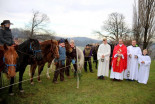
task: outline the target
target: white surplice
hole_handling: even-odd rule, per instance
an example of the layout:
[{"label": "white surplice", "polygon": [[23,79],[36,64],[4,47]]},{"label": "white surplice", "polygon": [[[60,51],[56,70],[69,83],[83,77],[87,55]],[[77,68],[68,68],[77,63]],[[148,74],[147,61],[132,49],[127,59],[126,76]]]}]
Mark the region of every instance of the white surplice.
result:
[{"label": "white surplice", "polygon": [[[113,71],[113,67],[111,67],[111,71],[110,78],[113,79],[114,79],[114,78],[119,80],[123,80],[124,72],[125,71],[120,72],[122,73],[116,72]],[[117,54],[115,54],[114,57],[117,57]],[[122,55],[123,60],[124,58],[124,56]],[[121,44],[120,47],[122,46]],[[113,66],[113,65],[112,64],[112,66]]]},{"label": "white surplice", "polygon": [[[143,55],[142,54],[141,49],[138,47],[128,46],[127,49],[127,68],[124,72],[124,78],[126,79],[137,80],[138,78],[138,60],[139,56]],[[138,58],[135,58],[135,56],[138,56]],[[131,57],[128,56],[131,54]]]},{"label": "white surplice", "polygon": [[[111,50],[111,48],[109,44],[105,44],[103,43],[99,46],[97,54],[97,58],[99,62],[98,67],[98,71],[97,75],[98,77],[101,76],[107,76],[108,78],[109,74],[109,62]],[[102,57],[103,54],[104,56],[104,61],[103,62],[101,61]]]},{"label": "white surplice", "polygon": [[[147,84],[147,83],[149,76],[150,68],[151,60],[150,56],[146,55],[146,56],[141,55],[143,56],[140,56],[138,61],[140,65],[139,69],[138,78],[138,82],[140,83]],[[146,63],[141,63],[143,61]]]}]

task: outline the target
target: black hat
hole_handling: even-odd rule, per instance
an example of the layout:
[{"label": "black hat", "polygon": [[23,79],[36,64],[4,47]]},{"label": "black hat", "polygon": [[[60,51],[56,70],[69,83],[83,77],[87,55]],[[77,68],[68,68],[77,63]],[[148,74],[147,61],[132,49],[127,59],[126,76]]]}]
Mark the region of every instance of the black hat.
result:
[{"label": "black hat", "polygon": [[64,39],[60,39],[59,43],[64,43],[66,41]]},{"label": "black hat", "polygon": [[4,21],[0,24],[6,25],[4,24],[9,24],[13,25],[14,24],[9,21],[11,20],[2,20]]}]

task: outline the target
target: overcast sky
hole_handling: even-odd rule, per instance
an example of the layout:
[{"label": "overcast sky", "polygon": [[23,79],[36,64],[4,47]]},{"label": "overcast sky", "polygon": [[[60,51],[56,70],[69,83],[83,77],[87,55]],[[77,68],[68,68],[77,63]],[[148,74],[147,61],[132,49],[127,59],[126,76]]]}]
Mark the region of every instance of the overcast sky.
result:
[{"label": "overcast sky", "polygon": [[101,26],[102,26],[104,21],[107,20],[109,14],[113,13],[114,12],[122,13],[125,17],[125,21],[126,21],[128,26],[131,27],[132,23],[133,8],[134,0],[0,0],[0,22],[1,22],[5,19],[9,19],[13,24],[12,28],[16,27],[21,28],[25,28],[25,24],[27,24],[30,20],[32,16],[32,10],[38,10],[43,13],[47,14],[50,19],[50,23],[49,25],[51,30],[55,31],[59,36],[67,36],[71,37],[80,36],[84,36],[93,38],[97,38],[93,32],[95,30],[101,30]]}]

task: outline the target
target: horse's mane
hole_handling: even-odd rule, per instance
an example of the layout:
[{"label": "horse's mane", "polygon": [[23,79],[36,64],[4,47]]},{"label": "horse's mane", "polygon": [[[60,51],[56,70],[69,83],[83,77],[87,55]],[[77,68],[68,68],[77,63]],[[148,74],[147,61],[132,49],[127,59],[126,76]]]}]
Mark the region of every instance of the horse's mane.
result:
[{"label": "horse's mane", "polygon": [[48,52],[48,50],[51,50],[51,44],[53,44],[58,45],[56,43],[58,42],[55,40],[47,40],[45,41],[40,43],[41,47],[41,49],[42,49],[44,53]]},{"label": "horse's mane", "polygon": [[18,49],[22,51],[27,51],[24,49],[29,49],[29,43],[31,43],[31,41],[38,42],[38,41],[39,40],[30,38],[28,39],[22,43],[18,46],[19,48]]},{"label": "horse's mane", "polygon": [[43,52],[44,54],[46,52],[50,49],[51,45],[51,40],[47,40],[45,41],[40,43],[41,47],[41,49]]},{"label": "horse's mane", "polygon": [[25,51],[25,47],[28,47],[28,43],[30,42],[30,39],[28,39],[22,43],[18,46],[18,50],[23,51]]}]

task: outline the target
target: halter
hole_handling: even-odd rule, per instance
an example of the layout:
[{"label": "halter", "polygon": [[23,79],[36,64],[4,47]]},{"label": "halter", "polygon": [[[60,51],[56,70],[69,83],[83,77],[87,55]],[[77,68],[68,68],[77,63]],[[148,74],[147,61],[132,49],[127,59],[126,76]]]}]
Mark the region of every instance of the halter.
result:
[{"label": "halter", "polygon": [[6,64],[5,61],[5,57],[3,57],[3,61],[7,67],[7,70],[9,66],[15,66],[16,68],[16,64]]},{"label": "halter", "polygon": [[39,52],[41,52],[41,50],[33,50],[31,44],[30,45],[30,50],[33,51],[34,55],[35,55]]}]

